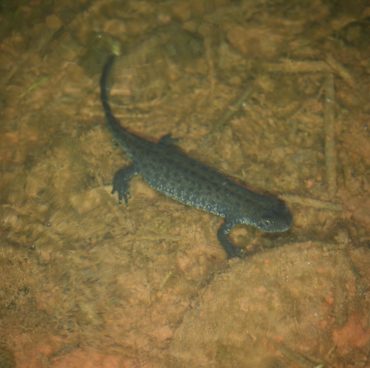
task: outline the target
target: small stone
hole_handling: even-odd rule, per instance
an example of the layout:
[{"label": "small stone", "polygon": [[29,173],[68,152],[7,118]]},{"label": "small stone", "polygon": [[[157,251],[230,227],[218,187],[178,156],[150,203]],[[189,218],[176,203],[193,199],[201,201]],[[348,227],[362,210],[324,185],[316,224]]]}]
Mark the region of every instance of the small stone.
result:
[{"label": "small stone", "polygon": [[62,22],[59,17],[58,17],[55,15],[51,15],[46,18],[46,24],[49,29],[53,30],[57,30],[62,26]]}]

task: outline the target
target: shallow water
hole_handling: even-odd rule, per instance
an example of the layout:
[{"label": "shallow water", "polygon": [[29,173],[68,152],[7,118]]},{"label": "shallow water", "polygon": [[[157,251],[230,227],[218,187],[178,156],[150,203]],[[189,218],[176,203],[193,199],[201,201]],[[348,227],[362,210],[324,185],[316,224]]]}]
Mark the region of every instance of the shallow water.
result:
[{"label": "shallow water", "polygon": [[[368,26],[369,8],[361,0],[348,6],[347,2],[245,2],[220,1],[120,2],[98,0],[73,2],[3,2],[0,8],[1,135],[0,228],[0,341],[6,353],[0,352],[0,367],[192,367],[366,367],[369,363],[369,227],[369,73]],[[110,192],[113,173],[129,161],[107,132],[99,98],[98,82],[101,68],[109,52],[121,50],[112,80],[112,105],[119,121],[134,132],[155,140],[170,132],[184,151],[256,189],[278,195],[286,200],[294,215],[294,227],[286,234],[264,234],[242,225],[231,233],[240,246],[259,249],[250,259],[227,261],[215,235],[221,219],[171,201],[149,188],[139,177],[132,180],[129,206],[119,205]]]}]

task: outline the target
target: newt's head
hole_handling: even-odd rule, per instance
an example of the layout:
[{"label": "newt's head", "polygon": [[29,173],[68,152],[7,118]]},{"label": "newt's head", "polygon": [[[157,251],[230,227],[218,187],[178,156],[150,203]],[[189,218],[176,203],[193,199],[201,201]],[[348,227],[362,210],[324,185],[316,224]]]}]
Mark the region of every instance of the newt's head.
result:
[{"label": "newt's head", "polygon": [[292,215],[288,208],[283,201],[274,198],[274,201],[270,202],[270,206],[262,206],[256,214],[253,225],[262,231],[267,232],[284,232],[290,229],[293,220]]}]

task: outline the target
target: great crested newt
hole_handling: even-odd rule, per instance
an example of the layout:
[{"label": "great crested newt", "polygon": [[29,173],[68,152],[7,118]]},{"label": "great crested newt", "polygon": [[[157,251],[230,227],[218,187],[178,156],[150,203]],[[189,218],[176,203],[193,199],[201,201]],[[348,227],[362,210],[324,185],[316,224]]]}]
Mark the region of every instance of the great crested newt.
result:
[{"label": "great crested newt", "polygon": [[292,217],[291,213],[283,201],[272,195],[261,194],[250,190],[227,176],[199,161],[190,157],[176,145],[170,135],[166,135],[156,142],[145,139],[123,127],[115,117],[109,103],[109,97],[108,78],[116,56],[111,55],[104,66],[100,81],[101,100],[105,114],[107,124],[113,136],[132,162],[130,165],[118,170],[113,179],[113,193],[117,192],[120,201],[123,199],[127,205],[129,193],[129,182],[134,175],[139,174],[151,187],[167,196],[184,204],[222,217],[224,220],[217,232],[218,239],[229,257],[243,257],[250,254],[240,247],[234,245],[229,238],[229,234],[232,228],[239,224],[251,225],[264,232],[285,232],[292,226]]}]

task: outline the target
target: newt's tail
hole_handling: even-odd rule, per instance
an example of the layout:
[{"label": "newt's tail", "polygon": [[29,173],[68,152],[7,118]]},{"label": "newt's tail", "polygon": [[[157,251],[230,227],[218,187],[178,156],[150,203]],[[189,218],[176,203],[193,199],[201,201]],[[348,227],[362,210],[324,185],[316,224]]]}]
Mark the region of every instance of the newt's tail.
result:
[{"label": "newt's tail", "polygon": [[128,134],[125,128],[121,126],[119,122],[115,117],[112,111],[111,107],[109,103],[109,92],[108,81],[111,70],[115,60],[115,55],[111,55],[107,60],[103,68],[102,74],[100,80],[100,92],[101,100],[103,107],[106,119],[107,124],[111,131],[114,137],[119,141],[124,139],[123,135]]}]

